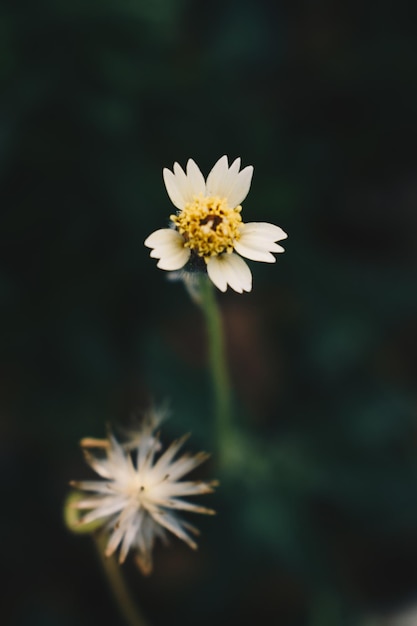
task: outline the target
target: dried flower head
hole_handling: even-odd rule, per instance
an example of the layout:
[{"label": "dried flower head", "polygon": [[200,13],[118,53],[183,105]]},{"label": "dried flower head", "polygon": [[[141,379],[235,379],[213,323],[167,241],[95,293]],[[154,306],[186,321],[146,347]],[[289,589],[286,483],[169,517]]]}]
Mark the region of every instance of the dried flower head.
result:
[{"label": "dried flower head", "polygon": [[[134,552],[138,564],[144,575],[152,571],[152,551],[156,537],[166,542],[168,530],[195,550],[197,546],[191,535],[199,535],[198,530],[176,512],[187,511],[198,513],[213,514],[213,510],[187,502],[182,498],[211,492],[218,482],[186,481],[180,480],[209,457],[205,452],[192,455],[185,453],[175,458],[188,437],[187,435],[175,441],[163,452],[159,438],[149,426],[149,420],[145,420],[143,430],[132,435],[124,446],[111,434],[104,440],[86,439],[82,441],[87,462],[103,480],[72,482],[71,485],[82,491],[91,492],[93,495],[77,501],[74,506],[78,509],[90,511],[80,519],[80,524],[87,524],[102,519],[103,526],[110,533],[105,555],[110,556],[119,548],[119,562],[123,563],[130,549]],[[86,448],[94,449],[95,453]]]},{"label": "dried flower head", "polygon": [[286,238],[287,234],[279,227],[269,223],[259,222],[243,223],[241,215],[241,202],[245,199],[250,187],[254,167],[249,166],[240,171],[240,158],[236,159],[229,168],[227,156],[222,156],[214,166],[205,181],[200,169],[192,159],[188,160],[185,173],[178,163],[174,163],[173,172],[165,168],[163,174],[168,195],[178,211],[175,215],[171,215],[171,228],[160,229],[151,234],[145,241],[145,246],[152,248],[151,257],[159,259],[157,266],[162,269],[170,271],[178,270],[190,264],[207,270],[209,278],[222,292],[226,291],[228,285],[237,292],[250,291],[252,287],[252,273],[242,257],[257,261],[272,263],[276,260],[271,252],[280,253],[285,249],[275,243]]}]

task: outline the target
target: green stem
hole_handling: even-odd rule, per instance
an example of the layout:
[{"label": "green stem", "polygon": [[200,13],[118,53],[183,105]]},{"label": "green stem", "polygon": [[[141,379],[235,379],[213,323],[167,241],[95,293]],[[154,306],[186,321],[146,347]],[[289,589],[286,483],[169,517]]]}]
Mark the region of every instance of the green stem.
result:
[{"label": "green stem", "polygon": [[104,553],[106,538],[102,533],[93,535],[99,557],[108,582],[119,609],[125,620],[128,626],[148,626],[147,622],[140,612],[137,606],[133,600],[130,594],[121,568],[113,555],[107,558]]},{"label": "green stem", "polygon": [[68,495],[64,503],[63,515],[65,524],[71,532],[78,534],[90,533],[94,541],[100,561],[113,594],[122,615],[123,615],[128,626],[149,626],[131,597],[120,566],[113,555],[107,558],[104,554],[108,537],[104,533],[96,532],[102,524],[101,520],[87,524],[80,524],[80,511],[76,505],[79,500],[83,498],[83,493],[76,491],[71,491]]},{"label": "green stem", "polygon": [[223,327],[222,320],[213,285],[206,275],[200,277],[200,304],[206,320],[209,358],[209,362],[214,396],[215,425],[219,464],[224,466],[229,462],[233,446],[233,421],[231,391],[225,352]]}]

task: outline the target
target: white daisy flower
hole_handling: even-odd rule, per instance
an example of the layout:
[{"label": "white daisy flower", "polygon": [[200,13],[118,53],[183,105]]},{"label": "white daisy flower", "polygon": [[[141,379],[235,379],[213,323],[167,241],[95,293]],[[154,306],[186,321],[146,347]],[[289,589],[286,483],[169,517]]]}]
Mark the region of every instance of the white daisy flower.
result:
[{"label": "white daisy flower", "polygon": [[180,270],[190,261],[202,261],[211,280],[221,291],[225,292],[228,286],[239,293],[252,291],[252,273],[243,258],[270,263],[277,261],[272,253],[284,253],[284,248],[276,243],[286,238],[287,234],[279,227],[269,223],[261,222],[243,223],[241,215],[241,202],[245,199],[250,187],[254,167],[249,166],[240,171],[240,157],[229,166],[227,156],[223,156],[217,161],[205,181],[201,171],[193,160],[189,158],[185,173],[178,163],[174,163],[173,172],[166,168],[162,172],[169,197],[178,210],[177,214],[170,216],[172,227],[155,231],[144,242],[145,246],[152,248],[151,257],[158,259],[157,267],[170,271]]},{"label": "white daisy flower", "polygon": [[75,508],[90,511],[79,520],[81,525],[101,520],[110,535],[105,554],[110,557],[119,547],[119,562],[123,563],[130,549],[135,553],[137,563],[144,574],[149,574],[152,569],[152,551],[156,537],[166,542],[168,530],[195,550],[197,545],[190,534],[198,535],[199,531],[176,513],[180,510],[214,515],[213,510],[187,502],[182,498],[212,492],[218,481],[182,481],[182,477],[209,458],[205,452],[194,455],[184,454],[174,459],[188,437],[178,439],[162,452],[158,436],[146,429],[138,439],[137,449],[132,450],[129,442],[124,447],[110,434],[105,445],[95,445],[93,440],[83,440],[84,446],[98,448],[102,456],[97,456],[84,449],[87,462],[103,480],[72,482],[73,487],[94,494],[74,503]]}]

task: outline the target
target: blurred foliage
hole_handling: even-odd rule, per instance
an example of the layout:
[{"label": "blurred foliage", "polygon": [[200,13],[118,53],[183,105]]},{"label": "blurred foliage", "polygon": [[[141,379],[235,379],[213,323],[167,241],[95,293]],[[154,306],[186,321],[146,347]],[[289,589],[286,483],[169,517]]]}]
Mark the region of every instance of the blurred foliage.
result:
[{"label": "blurred foliage", "polygon": [[239,420],[253,433],[253,452],[248,450],[246,471],[240,479],[225,479],[213,501],[220,515],[204,522],[198,555],[175,542],[169,550],[157,550],[155,575],[145,581],[129,562],[125,568],[132,588],[152,623],[264,622],[295,626],[360,625],[363,615],[392,610],[417,596],[417,419],[416,162],[417,56],[413,15],[405,4],[363,2],[232,0],[199,3],[188,0],[4,0],[0,8],[0,176],[3,200],[0,220],[1,400],[1,478],[7,513],[2,516],[3,566],[8,573],[1,622],[18,626],[120,624],[88,537],[72,537],[63,527],[61,511],[68,480],[86,475],[76,441],[84,435],[101,436],[107,422],[122,421],[152,400],[171,402],[172,416],[165,426],[169,436],[192,430],[191,446],[210,448],[212,439],[203,322],[181,285],[167,282],[141,243],[151,231],[166,224],[171,208],[162,183],[161,168],[194,157],[205,173],[223,153],[255,166],[254,184],[244,205],[245,219],[276,222],[289,233],[286,251],[273,267],[253,263],[254,291],[249,296],[221,295]]}]

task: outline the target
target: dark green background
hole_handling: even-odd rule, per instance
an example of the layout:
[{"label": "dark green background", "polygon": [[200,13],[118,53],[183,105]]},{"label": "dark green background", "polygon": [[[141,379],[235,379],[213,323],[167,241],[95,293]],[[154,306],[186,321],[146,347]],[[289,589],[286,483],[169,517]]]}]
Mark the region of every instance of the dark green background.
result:
[{"label": "dark green background", "polygon": [[[246,474],[235,482],[226,480],[207,504],[219,509],[217,518],[195,520],[203,530],[198,554],[174,540],[171,549],[156,551],[156,574],[144,580],[129,562],[125,567],[129,584],[154,626],[165,624],[261,623],[288,626],[362,626],[368,614],[389,611],[417,599],[417,292],[416,287],[417,111],[415,21],[402,2],[269,2],[265,0],[148,0],[82,0],[3,1],[0,10],[0,170],[1,184],[0,259],[0,428],[2,569],[6,578],[0,621],[15,626],[122,625],[99,568],[90,539],[69,535],[60,516],[68,480],[88,476],[77,445],[80,436],[103,436],[106,422],[126,421],[131,412],[168,398],[173,414],[165,428],[168,438],[192,430],[190,450],[213,448],[203,326],[199,313],[180,284],[168,283],[142,244],[148,233],[165,225],[172,209],[162,182],[162,168],[194,157],[205,175],[223,153],[255,166],[252,189],[244,204],[244,219],[275,222],[290,234],[275,266],[253,263],[254,289],[250,295],[221,294],[239,419],[266,447],[264,480]],[[200,475],[216,476],[215,460]]]}]

